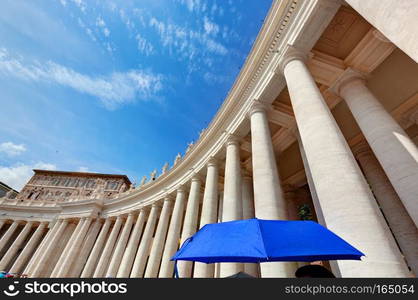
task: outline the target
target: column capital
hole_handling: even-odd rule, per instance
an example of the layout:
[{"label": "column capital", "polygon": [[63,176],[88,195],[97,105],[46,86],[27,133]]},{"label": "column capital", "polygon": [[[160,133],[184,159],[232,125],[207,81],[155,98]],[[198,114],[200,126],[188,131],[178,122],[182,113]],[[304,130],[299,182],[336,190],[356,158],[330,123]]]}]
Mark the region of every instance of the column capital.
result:
[{"label": "column capital", "polygon": [[191,180],[191,182],[200,182],[202,181],[201,176],[197,173],[193,173]]},{"label": "column capital", "polygon": [[157,208],[158,209],[159,208],[160,210],[162,206],[161,205],[160,201],[154,201],[156,202],[152,203],[151,207],[153,208]]},{"label": "column capital", "polygon": [[251,118],[251,116],[255,113],[259,112],[266,113],[270,110],[271,110],[271,105],[269,104],[264,103],[258,100],[253,100],[253,101],[248,112],[248,117]]},{"label": "column capital", "polygon": [[177,190],[176,188],[177,193],[185,193],[186,191],[186,190],[183,184],[180,184],[177,188]]},{"label": "column capital", "polygon": [[164,204],[166,202],[173,202],[173,197],[171,195],[167,194],[164,196],[163,202],[164,200]]},{"label": "column capital", "polygon": [[304,62],[308,59],[308,54],[289,44],[279,64],[279,69],[282,75],[284,72],[285,67],[288,63],[294,60],[298,60]]},{"label": "column capital", "polygon": [[218,159],[214,158],[216,157],[211,156],[208,161],[207,163],[207,167],[216,167],[218,164]]},{"label": "column capital", "polygon": [[328,90],[333,93],[339,96],[343,87],[350,83],[354,81],[362,81],[364,84],[367,78],[367,75],[356,70],[351,68],[347,68],[337,79]]},{"label": "column capital", "polygon": [[239,143],[239,138],[235,135],[230,133],[228,134],[227,135],[227,139],[225,143],[226,146],[234,145],[239,146],[240,142]]}]

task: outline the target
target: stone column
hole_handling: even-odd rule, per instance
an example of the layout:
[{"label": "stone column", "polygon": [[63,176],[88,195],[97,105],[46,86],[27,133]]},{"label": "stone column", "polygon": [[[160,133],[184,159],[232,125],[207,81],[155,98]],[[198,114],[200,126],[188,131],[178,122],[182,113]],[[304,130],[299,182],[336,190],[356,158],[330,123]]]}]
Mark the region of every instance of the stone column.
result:
[{"label": "stone column", "polygon": [[93,278],[104,277],[108,274],[105,274],[105,273],[114,248],[115,243],[119,234],[120,228],[122,224],[122,216],[118,216],[117,215],[116,220],[108,239],[101,255],[93,276]]},{"label": "stone column", "polygon": [[134,260],[138,247],[140,239],[142,234],[145,221],[148,214],[148,208],[142,208],[139,214],[132,233],[129,240],[128,244],[123,256],[117,275],[118,278],[125,278],[129,277]]},{"label": "stone column", "polygon": [[[219,170],[217,160],[211,157],[207,165],[207,171],[205,187],[202,206],[202,210],[200,222],[200,229],[207,224],[217,223],[218,198],[219,196],[218,190],[219,176]],[[214,264],[207,264],[203,263],[195,262],[194,271],[194,278],[214,278]]]},{"label": "stone column", "polygon": [[159,278],[172,278],[174,271],[174,263],[170,260],[177,250],[178,250],[184,212],[186,197],[186,193],[182,185],[177,189],[177,193],[172,216],[170,223],[162,259],[159,274]]},{"label": "stone column", "polygon": [[61,265],[60,268],[57,273],[57,277],[68,277],[68,273],[78,254],[78,252],[85,238],[89,228],[92,221],[93,220],[89,217],[85,218],[83,218],[82,224],[80,229],[75,237],[72,241],[72,243],[69,248],[68,252]]},{"label": "stone column", "polygon": [[367,20],[371,24],[380,31],[399,48],[412,58],[416,62],[418,62],[418,33],[416,29],[418,26],[418,21],[416,16],[418,15],[418,5],[417,1],[409,1],[387,0],[383,1],[377,0],[369,0],[365,1],[359,0],[346,0],[347,3]]},{"label": "stone column", "polygon": [[82,244],[81,249],[77,252],[76,256],[76,260],[74,261],[74,265],[70,268],[70,272],[66,275],[69,277],[79,277],[85,265],[89,255],[91,252],[102,225],[100,219],[97,218],[93,224],[91,225],[86,237]]},{"label": "stone column", "polygon": [[54,267],[49,277],[53,278],[57,277],[61,277],[58,274],[61,267],[67,256],[69,252],[69,250],[72,246],[82,227],[84,220],[85,219],[79,219],[75,229],[71,234],[70,239],[67,241],[65,246]]},{"label": "stone column", "polygon": [[[250,219],[255,217],[254,202],[253,185],[253,181],[248,171],[244,170],[242,172],[243,176],[242,177],[242,197],[243,215],[243,219]],[[253,263],[244,263],[244,272],[254,277],[258,277],[259,264]]]},{"label": "stone column", "polygon": [[1,238],[0,241],[0,252],[2,251],[7,244],[18,227],[19,223],[19,221],[13,221],[13,222]]},{"label": "stone column", "polygon": [[43,233],[44,233],[47,222],[41,222],[20,254],[10,269],[11,274],[12,273],[18,273],[22,270],[25,263],[29,260],[29,256],[33,253],[36,246],[39,242],[42,237]]},{"label": "stone column", "polygon": [[153,240],[153,236],[155,229],[157,221],[158,216],[161,210],[161,206],[157,203],[153,203],[151,209],[147,222],[144,233],[137,251],[131,273],[130,272],[130,277],[139,278],[143,277],[147,261],[150,251],[150,247]]},{"label": "stone column", "polygon": [[33,277],[40,277],[42,274],[43,269],[45,268],[48,263],[48,261],[53,253],[53,252],[67,227],[68,223],[68,219],[63,219],[59,220],[59,226],[51,238],[45,246],[46,246],[43,251],[43,253],[40,253],[39,260],[34,267],[34,268],[31,274],[27,274]]},{"label": "stone column", "polygon": [[324,217],[322,214],[321,206],[318,197],[316,190],[316,188],[312,178],[312,174],[311,173],[309,164],[308,164],[306,156],[299,133],[297,129],[296,130],[295,128],[294,133],[298,142],[299,149],[301,154],[301,156],[303,163],[304,169],[308,184],[310,193],[314,207],[317,219],[319,224],[326,226]]},{"label": "stone column", "polygon": [[52,228],[50,228],[41,242],[37,247],[35,252],[30,259],[22,274],[29,275],[30,275],[37,264],[41,255],[44,251],[49,242],[54,235],[55,233],[58,229],[60,225],[60,221],[56,220],[53,224],[52,222],[47,226],[49,227],[52,223]]},{"label": "stone column", "polygon": [[281,186],[274,152],[266,112],[266,105],[257,102],[252,105],[250,112],[251,128],[252,156],[254,193],[255,217],[262,219],[287,219],[286,206]]},{"label": "stone column", "polygon": [[333,88],[333,90],[344,98],[348,106],[368,143],[373,151],[409,214],[418,227],[418,148],[401,127],[386,110],[366,86],[361,74],[349,69],[343,75],[337,82]]},{"label": "stone column", "polygon": [[406,266],[369,188],[340,130],[318,88],[303,60],[303,55],[296,50],[291,48],[282,63],[294,113],[305,153],[326,226],[335,233],[367,255],[360,261],[336,261],[333,267],[334,272],[344,277],[405,277],[408,273]]},{"label": "stone column", "polygon": [[[192,178],[190,190],[186,210],[181,237],[181,241],[180,245],[182,245],[186,239],[190,237],[196,232],[198,219],[200,198],[201,180],[197,175]],[[193,262],[183,261],[179,261],[177,262],[179,277],[182,278],[187,278],[192,276]]]},{"label": "stone column", "polygon": [[23,244],[29,233],[32,228],[33,223],[34,222],[30,221],[26,223],[26,224],[15,240],[0,261],[0,270],[5,270],[8,265],[10,262],[14,257],[19,249]]},{"label": "stone column", "polygon": [[107,235],[109,231],[112,222],[112,218],[106,218],[98,237],[95,243],[91,252],[84,268],[81,275],[81,278],[89,278],[93,276],[96,267],[105,243]]},{"label": "stone column", "polygon": [[[255,102],[251,108],[249,113],[251,125],[252,161],[254,194],[255,216],[260,219],[275,220],[287,220],[287,211],[280,180],[274,151],[272,143],[265,105],[261,103]],[[272,263],[260,263],[261,277],[291,277],[294,273],[294,264],[290,263],[284,263],[276,262]]]},{"label": "stone column", "polygon": [[384,172],[376,158],[365,141],[353,147],[354,153],[373,192],[380,207],[384,214],[394,236],[405,258],[415,275],[418,275],[418,253],[417,249],[418,241],[418,232],[416,227]]},{"label": "stone column", "polygon": [[107,272],[107,276],[112,277],[116,277],[122,258],[124,250],[125,250],[132,227],[134,217],[133,212],[129,212],[128,216],[117,244],[113,255],[108,269]]},{"label": "stone column", "polygon": [[163,206],[157,227],[151,250],[150,252],[148,264],[146,268],[145,274],[144,278],[154,278],[158,277],[158,273],[160,266],[162,254],[166,238],[170,217],[172,210],[172,199],[167,196],[164,200]]},{"label": "stone column", "polygon": [[[230,135],[226,143],[226,158],[225,167],[224,188],[223,211],[222,222],[238,220],[242,219],[242,183],[241,174],[240,149],[239,141],[234,135]],[[239,263],[222,263],[220,266],[220,277],[226,277],[232,275],[244,270],[243,264]]]}]

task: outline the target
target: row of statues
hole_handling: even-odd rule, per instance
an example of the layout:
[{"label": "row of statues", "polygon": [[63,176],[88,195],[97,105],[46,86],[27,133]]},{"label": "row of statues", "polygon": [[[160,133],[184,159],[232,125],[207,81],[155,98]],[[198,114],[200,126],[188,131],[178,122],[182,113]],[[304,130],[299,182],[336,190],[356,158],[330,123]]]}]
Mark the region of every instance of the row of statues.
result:
[{"label": "row of statues", "polygon": [[[156,181],[157,177],[157,171],[155,168],[150,174],[149,180],[148,182]],[[169,164],[167,161],[163,166],[161,171],[161,175],[162,175],[166,174],[169,169]],[[146,184],[147,182],[148,176],[144,175],[141,180],[139,184],[138,188],[140,188]],[[180,153],[178,153],[175,158],[173,165],[173,167],[175,166],[181,161],[182,157]],[[195,143],[191,142],[189,142],[185,152],[186,154],[191,150]],[[127,192],[128,193],[129,193],[136,189],[135,183],[133,183]],[[201,137],[205,130],[201,130],[199,133],[199,137]]]},{"label": "row of statues", "polygon": [[[150,181],[147,181],[148,178],[145,174],[142,178],[139,184],[139,189],[143,186],[148,182],[156,181],[157,177],[157,170],[155,169],[150,173],[149,180]],[[161,171],[161,175],[163,175],[167,173],[169,169],[169,164],[167,161],[163,166]],[[173,165],[173,167],[179,163],[182,158],[181,154],[179,153],[178,153],[175,158]],[[194,143],[190,143],[189,142],[187,150],[186,148],[186,153],[190,151],[190,150]],[[136,183],[132,184],[128,192],[132,192],[131,191],[136,189],[135,184]]]}]

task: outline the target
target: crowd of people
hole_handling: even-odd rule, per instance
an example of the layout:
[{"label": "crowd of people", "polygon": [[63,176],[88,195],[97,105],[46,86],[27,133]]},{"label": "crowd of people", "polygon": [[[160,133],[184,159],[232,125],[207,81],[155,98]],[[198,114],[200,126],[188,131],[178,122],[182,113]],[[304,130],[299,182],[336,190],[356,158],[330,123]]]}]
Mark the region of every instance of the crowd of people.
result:
[{"label": "crowd of people", "polygon": [[28,276],[25,274],[9,273],[10,272],[4,271],[0,271],[0,278],[25,278]]}]

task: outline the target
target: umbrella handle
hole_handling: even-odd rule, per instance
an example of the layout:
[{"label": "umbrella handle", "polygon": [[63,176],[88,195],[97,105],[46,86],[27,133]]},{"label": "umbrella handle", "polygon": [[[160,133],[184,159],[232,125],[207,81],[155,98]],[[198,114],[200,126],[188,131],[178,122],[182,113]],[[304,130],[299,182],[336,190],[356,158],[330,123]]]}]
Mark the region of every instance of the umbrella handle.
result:
[{"label": "umbrella handle", "polygon": [[177,265],[177,260],[175,260],[174,265],[174,278],[179,278],[179,275]]}]

